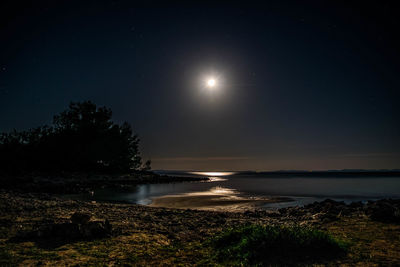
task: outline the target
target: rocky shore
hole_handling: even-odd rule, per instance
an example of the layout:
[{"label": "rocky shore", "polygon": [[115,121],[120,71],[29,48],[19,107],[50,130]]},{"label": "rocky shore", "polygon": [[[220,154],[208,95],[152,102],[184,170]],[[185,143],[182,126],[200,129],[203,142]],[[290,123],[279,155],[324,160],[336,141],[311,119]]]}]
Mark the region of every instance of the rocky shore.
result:
[{"label": "rocky shore", "polygon": [[87,202],[61,199],[52,195],[19,193],[3,190],[0,195],[0,265],[21,265],[25,266],[48,265],[116,265],[121,264],[144,265],[215,265],[207,240],[220,231],[233,226],[252,223],[279,225],[304,225],[328,231],[339,238],[346,240],[352,244],[350,252],[345,258],[330,262],[318,263],[325,265],[360,265],[367,266],[400,264],[400,219],[400,200],[382,200],[375,202],[346,204],[329,200],[300,207],[293,207],[276,210],[258,210],[242,212],[223,212],[159,208],[136,205]]},{"label": "rocky shore", "polygon": [[19,175],[15,176],[3,174],[0,175],[0,180],[3,189],[11,190],[16,192],[60,194],[74,194],[88,192],[101,188],[127,188],[142,184],[173,183],[181,182],[204,181],[210,180],[206,177],[177,177],[157,174],[152,172],[138,172],[127,174],[110,174],[61,172],[59,173],[31,173],[23,175]]}]

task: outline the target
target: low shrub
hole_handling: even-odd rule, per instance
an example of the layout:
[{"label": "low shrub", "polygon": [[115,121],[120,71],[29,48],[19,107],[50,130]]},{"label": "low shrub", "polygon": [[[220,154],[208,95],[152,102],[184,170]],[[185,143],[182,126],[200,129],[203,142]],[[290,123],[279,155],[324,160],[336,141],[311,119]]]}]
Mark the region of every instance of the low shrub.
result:
[{"label": "low shrub", "polygon": [[240,264],[268,265],[271,264],[286,264],[293,265],[300,262],[315,262],[319,260],[330,259],[343,255],[347,249],[348,245],[334,238],[328,233],[310,228],[297,226],[292,227],[276,226],[246,225],[226,230],[212,239],[212,244],[218,261]]}]

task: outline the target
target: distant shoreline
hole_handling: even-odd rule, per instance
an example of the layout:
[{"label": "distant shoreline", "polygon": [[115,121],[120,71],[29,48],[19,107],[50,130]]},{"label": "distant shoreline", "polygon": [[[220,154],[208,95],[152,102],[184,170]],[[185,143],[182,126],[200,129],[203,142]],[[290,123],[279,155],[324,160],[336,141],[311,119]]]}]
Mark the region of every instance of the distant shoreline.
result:
[{"label": "distant shoreline", "polygon": [[[254,176],[277,177],[291,177],[295,176],[300,177],[382,177],[400,177],[400,170],[395,169],[393,170],[339,170],[317,171],[308,171],[296,170],[292,171],[288,170],[276,171],[228,171],[230,170],[220,172],[233,172],[235,176]],[[184,170],[180,171],[176,170],[156,170],[155,173],[174,176],[175,175],[181,175],[185,173],[194,173],[197,171],[188,171]]]}]

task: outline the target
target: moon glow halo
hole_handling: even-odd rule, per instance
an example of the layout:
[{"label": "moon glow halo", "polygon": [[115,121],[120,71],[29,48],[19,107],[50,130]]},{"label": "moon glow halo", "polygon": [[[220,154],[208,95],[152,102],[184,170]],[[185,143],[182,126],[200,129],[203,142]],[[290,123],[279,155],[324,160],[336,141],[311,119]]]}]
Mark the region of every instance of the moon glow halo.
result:
[{"label": "moon glow halo", "polygon": [[216,83],[215,79],[211,79],[213,78],[207,80],[207,87],[211,88],[214,87],[215,87]]}]

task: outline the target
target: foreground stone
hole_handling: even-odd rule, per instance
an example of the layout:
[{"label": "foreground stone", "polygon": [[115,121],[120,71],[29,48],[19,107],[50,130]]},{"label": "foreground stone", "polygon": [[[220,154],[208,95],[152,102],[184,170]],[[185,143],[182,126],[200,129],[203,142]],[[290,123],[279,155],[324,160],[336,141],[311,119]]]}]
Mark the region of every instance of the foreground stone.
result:
[{"label": "foreground stone", "polygon": [[29,240],[37,241],[37,239],[55,239],[61,242],[68,242],[78,240],[90,240],[102,238],[110,236],[112,232],[112,227],[108,220],[91,219],[91,215],[87,213],[75,212],[70,218],[71,222],[59,223],[50,222],[42,225],[37,229],[28,232],[24,231],[18,232],[14,239],[22,241]]},{"label": "foreground stone", "polygon": [[367,214],[374,220],[383,222],[400,223],[400,200],[385,199],[383,200],[379,200],[375,202],[369,202],[367,205],[366,210],[366,214]]}]

